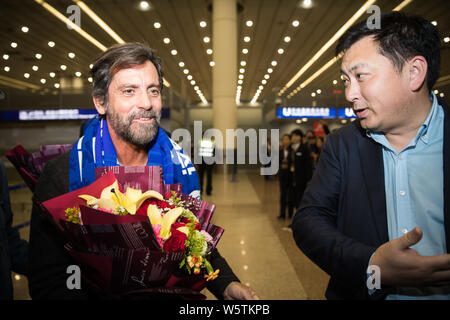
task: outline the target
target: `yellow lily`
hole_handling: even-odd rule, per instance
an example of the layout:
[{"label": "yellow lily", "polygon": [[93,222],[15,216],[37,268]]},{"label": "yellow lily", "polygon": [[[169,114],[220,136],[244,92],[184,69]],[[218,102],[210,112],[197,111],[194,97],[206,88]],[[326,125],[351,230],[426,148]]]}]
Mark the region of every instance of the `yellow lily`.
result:
[{"label": "yellow lily", "polygon": [[[161,225],[160,236],[165,240],[169,238],[171,225],[176,221],[183,211],[183,207],[177,207],[170,210],[162,216],[158,208],[154,205],[149,205],[147,210],[147,214],[149,218],[152,225]],[[183,232],[185,230],[179,230]]]},{"label": "yellow lily", "polygon": [[116,179],[113,184],[103,189],[99,198],[98,199],[90,195],[79,195],[79,197],[87,201],[87,206],[97,206],[104,209],[111,210],[116,214],[126,211],[128,213],[134,215],[145,200],[149,198],[156,198],[163,201],[163,196],[158,192],[151,190],[144,193],[140,190],[128,187],[124,195],[119,189],[118,181]]}]

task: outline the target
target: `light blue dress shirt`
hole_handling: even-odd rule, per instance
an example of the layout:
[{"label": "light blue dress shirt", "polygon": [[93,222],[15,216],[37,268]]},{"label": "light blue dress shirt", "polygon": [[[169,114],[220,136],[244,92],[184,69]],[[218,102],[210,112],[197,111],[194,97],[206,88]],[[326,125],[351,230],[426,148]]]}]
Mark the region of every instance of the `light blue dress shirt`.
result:
[{"label": "light blue dress shirt", "polygon": [[[397,152],[390,144],[383,134],[367,132],[368,136],[382,145],[384,166],[387,217],[389,240],[397,238],[412,230],[415,226],[419,226],[423,232],[423,238],[411,248],[416,250],[420,255],[429,256],[447,253],[444,227],[443,160],[444,109],[438,104],[436,96],[431,94],[432,106],[429,114],[419,130],[416,136],[401,152]],[[387,299],[450,299],[450,286],[444,287],[434,287],[414,288],[398,287],[393,294],[388,295]]]}]

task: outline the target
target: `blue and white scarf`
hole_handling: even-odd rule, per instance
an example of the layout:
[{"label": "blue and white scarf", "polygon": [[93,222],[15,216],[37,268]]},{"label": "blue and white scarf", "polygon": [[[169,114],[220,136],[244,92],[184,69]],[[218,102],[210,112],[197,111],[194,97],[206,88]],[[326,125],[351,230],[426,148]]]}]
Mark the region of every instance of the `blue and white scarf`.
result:
[{"label": "blue and white scarf", "polygon": [[[70,156],[69,183],[69,191],[77,190],[94,182],[95,178],[95,168],[99,167],[120,165],[117,159],[117,154],[109,133],[107,124],[107,120],[95,118],[85,127],[84,135],[76,142],[72,148]],[[200,198],[199,183],[195,168],[187,155],[185,155],[181,147],[168,137],[164,130],[158,127],[158,132],[156,137],[151,143],[148,153],[148,160],[147,165],[152,166],[161,166],[163,169],[164,184],[182,183],[182,192],[195,198]]]}]

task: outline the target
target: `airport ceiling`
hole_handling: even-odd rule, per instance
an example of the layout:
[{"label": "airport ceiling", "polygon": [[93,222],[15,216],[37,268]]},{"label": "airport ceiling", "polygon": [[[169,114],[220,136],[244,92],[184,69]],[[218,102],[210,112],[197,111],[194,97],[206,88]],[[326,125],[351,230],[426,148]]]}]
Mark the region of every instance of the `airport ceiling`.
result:
[{"label": "airport ceiling", "polygon": [[[68,85],[81,90],[87,97],[90,91],[89,66],[95,57],[102,52],[102,46],[108,47],[122,40],[126,42],[134,41],[145,42],[158,51],[163,61],[165,79],[173,90],[189,104],[201,103],[201,95],[210,102],[212,98],[212,73],[214,54],[207,51],[212,48],[212,23],[211,0],[154,0],[150,1],[122,0],[87,0],[81,1],[61,0],[0,0],[0,87],[9,92],[18,92],[24,95],[56,95]],[[263,88],[256,101],[270,101],[273,105],[280,96],[283,104],[292,105],[336,104],[342,106],[346,104],[339,75],[340,60],[333,63],[335,42],[308,67],[309,62],[340,29],[368,1],[356,0],[238,0],[238,69],[244,69],[240,99],[243,103],[253,100],[258,89]],[[379,0],[374,3],[384,12],[393,10],[396,6],[407,4],[401,10],[410,14],[419,14],[436,23],[442,37],[442,61],[441,76],[435,88],[445,96],[450,95],[450,0]],[[76,23],[75,11],[71,11],[76,3],[82,9],[86,6],[110,28],[119,38],[115,39],[97,24],[86,11],[82,10],[79,21],[81,29],[94,40],[89,41],[58,18],[68,18]],[[329,67],[315,77],[311,77],[329,62]],[[303,68],[304,72],[295,81],[291,80]],[[359,19],[366,19],[372,14],[364,12]],[[291,81],[290,88],[282,89]],[[300,90],[293,91],[301,85],[305,86]],[[210,41],[205,43],[205,37],[209,37]],[[165,38],[170,39],[170,43],[165,43]],[[202,91],[200,96],[195,89]]]}]

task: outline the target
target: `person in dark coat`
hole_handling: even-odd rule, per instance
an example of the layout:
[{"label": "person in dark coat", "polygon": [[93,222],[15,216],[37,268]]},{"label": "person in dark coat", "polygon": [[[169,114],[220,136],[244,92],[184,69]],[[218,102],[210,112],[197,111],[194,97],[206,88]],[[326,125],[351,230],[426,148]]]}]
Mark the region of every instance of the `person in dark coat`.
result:
[{"label": "person in dark coat", "polygon": [[280,210],[279,214],[278,219],[285,219],[286,215],[286,210],[289,209],[289,212],[292,212],[293,208],[288,208],[288,204],[294,203],[288,199],[290,189],[292,186],[292,178],[291,165],[292,159],[291,155],[293,151],[290,147],[291,141],[289,134],[284,134],[281,141],[281,149],[279,153],[279,178],[280,200]]},{"label": "person in dark coat", "polygon": [[291,162],[292,184],[290,194],[289,218],[292,218],[293,213],[298,207],[308,183],[312,176],[313,170],[312,158],[308,146],[303,142],[303,132],[299,129],[291,131]]},{"label": "person in dark coat", "polygon": [[1,159],[0,160],[0,245],[0,300],[9,300],[13,299],[13,286],[11,276],[11,271],[24,275],[28,275],[28,242],[20,238],[19,231],[12,227],[13,218],[13,214],[11,210],[10,200],[7,177],[6,174],[6,169]]}]

